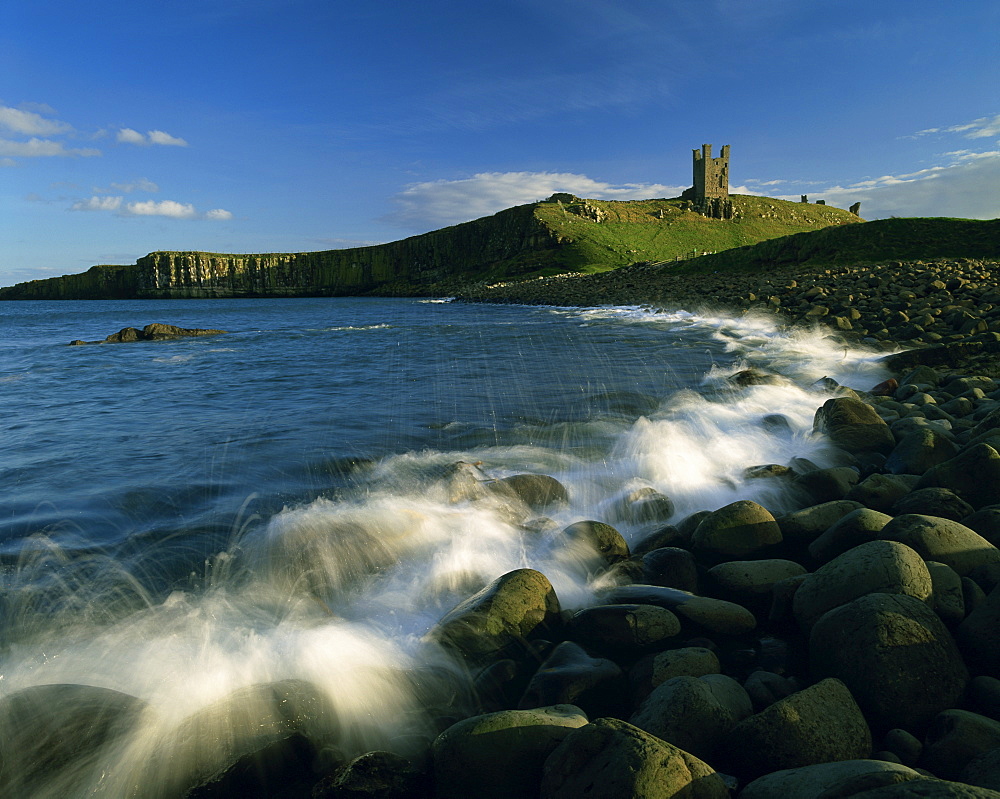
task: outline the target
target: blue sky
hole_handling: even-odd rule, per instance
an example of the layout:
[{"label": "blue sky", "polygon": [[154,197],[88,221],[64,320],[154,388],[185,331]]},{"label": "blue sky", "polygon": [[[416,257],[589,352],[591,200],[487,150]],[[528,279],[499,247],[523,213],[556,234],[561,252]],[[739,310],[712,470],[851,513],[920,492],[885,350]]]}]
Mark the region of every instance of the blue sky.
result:
[{"label": "blue sky", "polygon": [[676,195],[691,182],[691,150],[705,143],[730,144],[732,190],[797,199],[803,193],[842,207],[861,200],[863,217],[926,216],[1000,217],[1000,5],[993,0],[848,2],[803,0],[428,0],[416,4],[405,0],[174,0],[170,3],[7,0],[0,12],[0,285],[83,270],[100,263],[129,263],[154,249],[271,252],[318,250],[389,241],[489,214],[560,191],[609,200]]}]

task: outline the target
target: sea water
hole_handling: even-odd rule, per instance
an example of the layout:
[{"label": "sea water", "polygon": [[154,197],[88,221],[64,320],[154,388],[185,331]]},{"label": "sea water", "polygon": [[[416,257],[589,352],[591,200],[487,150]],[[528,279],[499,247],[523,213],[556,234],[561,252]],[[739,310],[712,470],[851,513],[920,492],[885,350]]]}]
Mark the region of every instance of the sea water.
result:
[{"label": "sea water", "polygon": [[[30,796],[169,796],[181,781],[215,775],[254,741],[229,731],[243,723],[232,714],[271,685],[310,686],[337,720],[315,731],[332,762],[378,747],[412,755],[425,744],[443,715],[470,712],[461,667],[423,638],[439,618],[489,581],[515,568],[534,567],[551,579],[564,609],[588,606],[600,578],[590,561],[565,547],[558,531],[577,520],[609,518],[615,500],[638,488],[650,487],[672,498],[676,520],[741,499],[754,499],[778,514],[796,501],[779,480],[745,478],[745,468],[802,458],[832,466],[829,444],[811,430],[815,409],[832,394],[822,377],[865,390],[886,377],[875,353],[843,346],[817,330],[785,330],[775,317],[718,315],[677,310],[492,306],[428,300],[326,299],[0,303],[0,564],[0,698],[42,685],[90,686],[137,703],[120,730],[61,760],[31,749],[0,716],[3,780]],[[504,504],[457,495],[447,476],[456,463],[474,464],[488,479],[526,473],[555,476],[569,491],[569,504],[532,519]],[[150,342],[67,346],[152,322],[229,331],[223,335]],[[774,375],[769,382],[739,388],[726,378],[749,367]],[[632,543],[651,532],[648,526],[615,524]],[[74,693],[59,708],[73,717]]]}]

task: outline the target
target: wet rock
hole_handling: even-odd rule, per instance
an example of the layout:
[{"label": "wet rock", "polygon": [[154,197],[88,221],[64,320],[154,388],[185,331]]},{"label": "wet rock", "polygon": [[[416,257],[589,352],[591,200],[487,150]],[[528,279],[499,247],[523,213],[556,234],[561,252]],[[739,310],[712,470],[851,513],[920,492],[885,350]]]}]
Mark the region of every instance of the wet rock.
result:
[{"label": "wet rock", "polygon": [[74,766],[92,755],[102,747],[128,733],[146,706],[145,702],[135,697],[109,689],[77,684],[48,684],[23,689],[0,699],[0,730],[3,736],[0,763],[0,795],[11,797],[35,796],[43,781],[56,789],[62,784],[63,795],[70,796],[79,786],[74,783]]},{"label": "wet rock", "polygon": [[581,646],[567,640],[555,647],[531,679],[519,704],[520,710],[555,705],[570,704],[580,708],[588,715],[600,715],[620,712],[619,708],[624,704],[626,695],[626,681],[623,673],[616,663],[608,659],[591,657]]},{"label": "wet rock", "polygon": [[932,487],[948,488],[975,508],[979,509],[995,502],[1000,493],[1000,453],[988,444],[980,443],[960,452],[957,456],[926,471],[917,485],[917,488]]},{"label": "wet rock", "polygon": [[765,601],[769,605],[773,586],[776,582],[806,573],[806,569],[799,564],[789,560],[779,559],[767,559],[763,560],[752,560],[730,561],[712,567],[707,574],[720,596],[744,604]]},{"label": "wet rock", "polygon": [[567,736],[546,761],[540,795],[541,799],[578,799],[583,796],[593,799],[620,799],[625,796],[640,799],[666,799],[683,796],[689,799],[727,799],[730,794],[725,782],[712,768],[698,758],[623,721],[603,717]]},{"label": "wet rock", "polygon": [[823,566],[805,579],[797,591],[793,601],[793,612],[802,630],[808,632],[825,613],[866,594],[907,594],[925,603],[932,595],[932,584],[930,575],[922,557],[911,548],[895,541],[877,540],[854,547]]},{"label": "wet rock", "polygon": [[796,682],[771,671],[758,670],[751,673],[744,683],[744,687],[752,702],[755,711],[758,712],[780,700],[786,698],[800,689]]},{"label": "wet rock", "polygon": [[732,772],[745,779],[753,779],[770,772],[827,762],[865,758],[870,754],[872,744],[871,733],[860,709],[846,686],[837,679],[826,679],[773,704],[736,725],[723,740],[720,756]]},{"label": "wet rock", "polygon": [[714,511],[699,523],[692,537],[692,548],[696,555],[700,554],[716,560],[744,557],[780,543],[782,539],[781,530],[770,512],[755,502],[741,500]]},{"label": "wet rock", "polygon": [[966,618],[959,626],[956,632],[956,638],[963,652],[970,660],[971,665],[980,669],[991,676],[1000,675],[1000,585],[991,591],[983,602],[969,612]]},{"label": "wet rock", "polygon": [[698,571],[696,562],[692,554],[687,550],[676,547],[662,547],[647,553],[642,557],[642,583],[673,588],[694,593],[698,592]]},{"label": "wet rock", "polygon": [[325,778],[312,789],[310,799],[429,799],[431,792],[428,776],[418,771],[410,761],[396,754],[385,751],[372,751],[359,756],[338,769],[330,777]]},{"label": "wet rock", "polygon": [[616,501],[612,508],[612,515],[614,520],[634,524],[640,524],[666,521],[674,514],[674,503],[666,496],[652,487],[645,487],[630,492]]},{"label": "wet rock", "polygon": [[896,728],[887,732],[883,741],[884,749],[890,751],[898,757],[901,763],[911,767],[915,767],[922,753],[923,745],[920,740],[907,731]]},{"label": "wet rock", "polygon": [[840,519],[853,511],[863,508],[861,503],[850,500],[838,500],[811,506],[783,515],[777,519],[783,538],[792,543],[808,543],[820,535]]},{"label": "wet rock", "polygon": [[1000,679],[985,675],[981,675],[974,678],[969,685],[966,708],[994,719],[1000,720]]},{"label": "wet rock", "polygon": [[760,777],[747,785],[739,795],[739,799],[826,799],[839,799],[853,795],[857,792],[843,793],[836,787],[854,778],[886,775],[888,779],[904,782],[924,779],[920,773],[904,766],[872,759],[856,759],[811,765],[798,768],[782,770]]},{"label": "wet rock", "polygon": [[850,397],[838,397],[826,401],[816,413],[814,420],[814,430],[824,433],[838,446],[852,453],[867,452],[878,452],[888,455],[895,445],[895,440],[887,425],[870,406],[860,400]]},{"label": "wet rock", "polygon": [[638,708],[629,720],[631,724],[701,759],[710,760],[724,734],[753,712],[751,700],[741,685],[731,678],[719,673],[702,677],[682,676],[675,677],[657,686]]},{"label": "wet rock", "polygon": [[141,331],[133,327],[127,327],[114,334],[108,335],[104,341],[108,343],[122,343],[127,342],[164,340],[183,337],[193,337],[224,334],[229,331],[213,329],[191,329],[160,323],[152,323],[144,327]]},{"label": "wet rock", "polygon": [[268,795],[276,792],[279,786],[297,784],[301,786],[316,781],[310,765],[318,754],[312,742],[331,738],[339,728],[337,714],[326,695],[316,686],[301,680],[285,680],[253,685],[238,690],[187,717],[170,738],[159,743],[144,775],[138,778],[137,784],[157,785],[164,796],[187,795],[203,798],[236,795]]},{"label": "wet rock", "polygon": [[629,558],[630,554],[627,543],[621,534],[612,526],[598,521],[581,521],[570,525],[562,531],[562,535],[570,545],[579,545],[589,552],[593,552],[605,561],[609,565]]},{"label": "wet rock", "polygon": [[860,502],[868,508],[884,513],[888,513],[894,504],[912,490],[918,478],[900,475],[882,474],[877,473],[870,475],[850,489],[845,498]]},{"label": "wet rock", "polygon": [[945,563],[962,576],[969,575],[975,568],[1000,562],[1000,550],[995,547],[972,530],[957,522],[943,518],[919,514],[898,515],[881,530],[881,538],[898,541],[914,549],[925,559]]},{"label": "wet rock", "polygon": [[972,529],[996,547],[1000,541],[1000,506],[992,505],[980,509],[961,520],[962,524]]},{"label": "wet rock", "polygon": [[881,531],[892,519],[890,515],[863,507],[849,513],[841,518],[810,544],[808,549],[810,556],[818,562],[825,563],[857,546],[880,538]]},{"label": "wet rock", "polygon": [[921,732],[938,713],[957,704],[964,692],[968,681],[968,672],[955,644],[941,620],[922,600],[907,595],[875,593],[863,596],[826,613],[813,625],[809,644],[811,669],[816,677],[837,677],[846,684],[873,727],[883,730],[898,728]]},{"label": "wet rock", "polygon": [[552,585],[542,573],[529,569],[520,569],[505,574],[452,610],[428,633],[428,639],[450,648],[473,662],[482,663],[503,658],[510,653],[520,652],[526,639],[556,625],[559,620],[559,602]]},{"label": "wet rock", "polygon": [[649,604],[606,604],[583,609],[572,616],[567,625],[567,635],[573,640],[588,647],[607,653],[624,650],[630,652],[654,647],[681,632],[681,625],[676,615],[668,609]]},{"label": "wet rock", "polygon": [[567,504],[569,497],[566,488],[556,479],[546,475],[526,474],[519,474],[496,480],[487,484],[490,489],[501,496],[509,496],[518,499],[534,511],[538,512]]},{"label": "wet rock", "polygon": [[933,561],[926,561],[926,565],[931,578],[933,589],[933,608],[944,622],[950,626],[958,625],[965,618],[965,606],[962,579],[952,568],[945,564]]},{"label": "wet rock", "polygon": [[641,585],[621,586],[598,593],[601,600],[607,602],[628,602],[650,604],[671,610],[687,626],[691,626],[703,632],[738,635],[751,631],[756,627],[756,619],[751,612],[739,604],[719,599],[698,596],[672,588]]},{"label": "wet rock", "polygon": [[971,760],[962,771],[959,778],[961,782],[977,787],[989,789],[1000,792],[1000,748],[994,748],[983,753]]},{"label": "wet rock", "polygon": [[891,509],[892,515],[919,514],[933,516],[959,521],[973,513],[973,508],[948,488],[921,488],[900,498]]},{"label": "wet rock", "polygon": [[900,438],[899,442],[889,455],[886,464],[886,471],[895,474],[913,474],[922,475],[928,470],[954,457],[958,452],[958,448],[949,437],[939,430],[926,427],[913,430]]},{"label": "wet rock", "polygon": [[467,799],[472,796],[488,799],[508,799],[513,796],[534,796],[538,794],[545,760],[573,730],[587,725],[587,719],[580,709],[569,704],[526,710],[511,710],[477,716],[461,721],[445,730],[435,739],[432,749],[436,796],[440,799]]},{"label": "wet rock", "polygon": [[651,670],[651,686],[655,687],[675,677],[684,676],[699,677],[707,675],[720,673],[721,667],[717,656],[712,650],[705,647],[682,647],[682,648],[664,651],[653,656]]},{"label": "wet rock", "polygon": [[947,779],[958,779],[964,769],[973,759],[991,750],[1000,748],[1000,721],[962,709],[949,709],[937,715],[928,730],[920,763],[921,767],[940,777]]},{"label": "wet rock", "polygon": [[809,471],[799,475],[794,480],[794,484],[805,492],[812,503],[823,503],[845,499],[861,478],[858,470],[851,467],[843,466]]}]

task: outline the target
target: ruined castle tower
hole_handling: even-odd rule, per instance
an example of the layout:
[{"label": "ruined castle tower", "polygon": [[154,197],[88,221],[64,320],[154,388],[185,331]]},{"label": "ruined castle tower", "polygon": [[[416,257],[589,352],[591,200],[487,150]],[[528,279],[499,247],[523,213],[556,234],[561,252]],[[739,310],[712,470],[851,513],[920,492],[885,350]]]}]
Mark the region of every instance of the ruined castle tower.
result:
[{"label": "ruined castle tower", "polygon": [[709,217],[729,219],[733,217],[733,205],[729,197],[729,163],[730,145],[722,146],[721,157],[712,158],[712,145],[704,144],[700,150],[693,150],[693,185],[690,198],[695,209]]}]

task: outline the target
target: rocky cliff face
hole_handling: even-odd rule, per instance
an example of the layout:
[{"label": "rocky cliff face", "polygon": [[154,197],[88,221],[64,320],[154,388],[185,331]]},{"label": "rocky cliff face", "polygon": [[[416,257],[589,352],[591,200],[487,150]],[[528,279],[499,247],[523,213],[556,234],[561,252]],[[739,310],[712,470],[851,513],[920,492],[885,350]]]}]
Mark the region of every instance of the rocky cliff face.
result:
[{"label": "rocky cliff face", "polygon": [[383,245],[321,252],[282,254],[218,254],[199,252],[154,252],[138,260],[134,266],[97,266],[85,273],[35,281],[0,290],[0,299],[206,298],[272,296],[345,296],[365,293],[390,284],[422,285],[461,275],[487,272],[493,265],[559,246],[560,237],[536,218],[533,205],[515,207],[489,217]]}]

